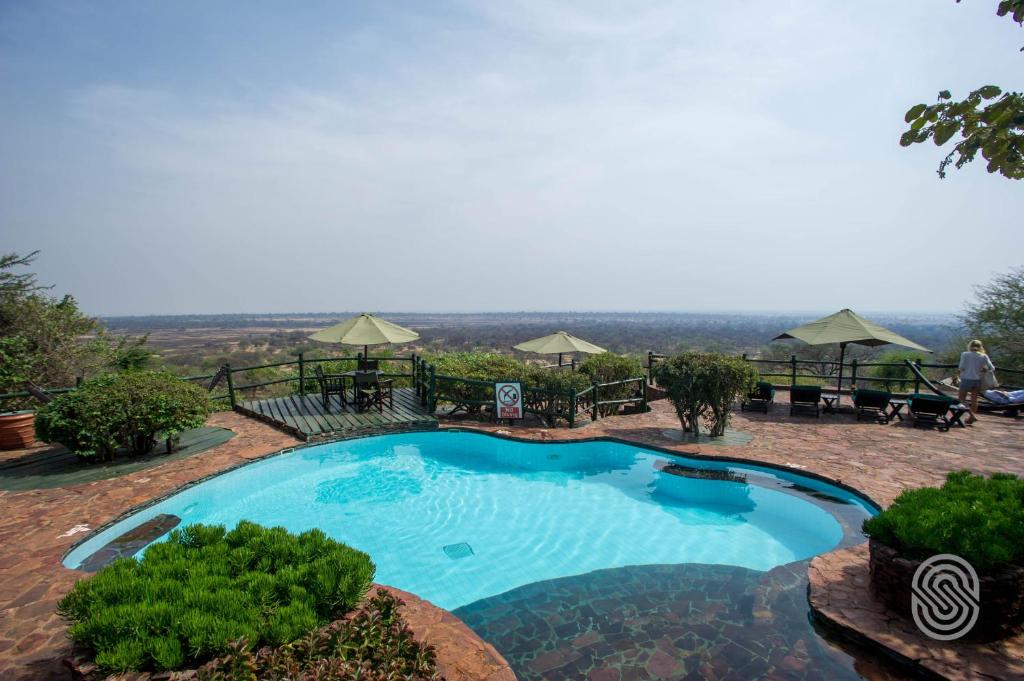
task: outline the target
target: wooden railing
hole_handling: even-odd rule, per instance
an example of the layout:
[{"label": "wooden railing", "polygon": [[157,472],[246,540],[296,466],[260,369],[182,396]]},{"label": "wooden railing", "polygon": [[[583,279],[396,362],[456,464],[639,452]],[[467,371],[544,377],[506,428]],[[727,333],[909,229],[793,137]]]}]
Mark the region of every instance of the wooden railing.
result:
[{"label": "wooden railing", "polygon": [[[301,395],[318,390],[312,367],[325,363],[349,362],[355,368],[364,360],[401,364],[408,363],[408,372],[382,372],[384,378],[407,379],[427,412],[435,414],[439,403],[449,405],[449,414],[460,412],[478,413],[495,404],[494,381],[489,381],[437,374],[435,367],[418,354],[407,356],[347,356],[307,358],[300,352],[294,360],[238,368],[225,363],[215,374],[181,377],[190,381],[207,381],[210,392],[224,382],[227,392],[210,396],[213,400],[227,403],[233,410],[245,392],[255,395],[257,390],[271,386],[295,383],[295,392]],[[602,384],[595,383],[581,391],[568,390],[560,391],[523,385],[524,411],[547,419],[553,425],[563,419],[572,428],[581,417],[600,418],[601,406],[636,404],[641,411],[646,411],[646,379],[642,377]],[[294,367],[294,373],[266,380],[238,384],[238,378],[247,372],[268,369],[279,369]],[[624,384],[634,384],[638,387],[630,398],[601,400],[601,392]],[[4,400],[31,396],[28,392],[0,394],[0,408]],[[44,391],[55,395],[71,391],[76,388],[55,388]]]},{"label": "wooden railing", "polygon": [[[646,379],[641,376],[622,381],[607,383],[595,383],[582,390],[555,390],[539,387],[523,386],[523,406],[525,412],[542,417],[552,425],[556,425],[561,419],[573,428],[581,418],[600,419],[602,406],[635,405],[641,412],[647,410]],[[437,374],[436,367],[422,358],[417,358],[414,363],[414,387],[426,410],[431,413],[435,412],[441,403],[449,406],[448,416],[462,411],[473,415],[482,412],[495,405],[494,386],[495,381],[443,375]],[[632,396],[625,398],[600,400],[601,391],[621,385],[635,385],[636,389]]]}]

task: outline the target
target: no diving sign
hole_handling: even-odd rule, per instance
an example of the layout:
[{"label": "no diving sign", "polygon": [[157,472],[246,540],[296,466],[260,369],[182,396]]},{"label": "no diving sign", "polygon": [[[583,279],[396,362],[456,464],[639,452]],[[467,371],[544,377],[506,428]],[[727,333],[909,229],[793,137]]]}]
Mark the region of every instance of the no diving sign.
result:
[{"label": "no diving sign", "polygon": [[505,382],[503,383],[495,383],[495,390],[497,413],[497,418],[502,419],[523,419],[523,414],[522,395],[521,384],[516,382]]}]

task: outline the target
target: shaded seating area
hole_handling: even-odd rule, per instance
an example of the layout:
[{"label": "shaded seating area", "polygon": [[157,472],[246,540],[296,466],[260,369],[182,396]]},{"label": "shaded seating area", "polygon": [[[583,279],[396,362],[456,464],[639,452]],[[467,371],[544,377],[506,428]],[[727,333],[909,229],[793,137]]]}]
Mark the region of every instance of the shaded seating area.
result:
[{"label": "shaded seating area", "polygon": [[866,417],[880,423],[889,423],[892,417],[889,410],[892,395],[889,391],[866,389],[857,389],[852,394],[857,422]]},{"label": "shaded seating area", "polygon": [[769,405],[774,402],[775,390],[772,384],[766,381],[759,381],[754,388],[741,402],[741,411],[752,410],[756,410],[763,411],[766,415],[769,409]]},{"label": "shaded seating area", "polygon": [[790,416],[800,413],[809,415],[812,414],[816,417],[820,417],[820,403],[822,396],[822,390],[820,386],[800,385],[792,385],[790,389]]},{"label": "shaded seating area", "polygon": [[394,400],[393,383],[391,379],[380,379],[378,372],[358,372],[353,375],[354,385],[354,399],[357,411],[364,411],[376,406],[379,413],[383,411],[384,401],[388,400],[389,408],[394,409]]}]

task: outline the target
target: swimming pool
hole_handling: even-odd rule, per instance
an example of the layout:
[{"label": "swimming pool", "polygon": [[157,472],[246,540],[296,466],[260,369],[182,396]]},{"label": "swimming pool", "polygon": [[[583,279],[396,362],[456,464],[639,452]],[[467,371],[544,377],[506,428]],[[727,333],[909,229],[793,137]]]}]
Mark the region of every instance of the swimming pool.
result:
[{"label": "swimming pool", "polygon": [[72,550],[64,559],[66,567],[77,568],[91,555],[134,528],[161,516],[180,517],[180,524],[215,523],[232,526],[242,518],[299,532],[317,526],[329,535],[369,553],[377,566],[377,581],[410,591],[449,610],[532,583],[622,566],[695,563],[735,566],[762,571],[828,551],[841,544],[860,540],[859,521],[875,512],[866,501],[843,489],[804,476],[768,468],[689,459],[615,441],[600,440],[553,444],[524,442],[468,432],[430,431],[369,437],[307,447],[256,462],[186,489],[113,525]]}]

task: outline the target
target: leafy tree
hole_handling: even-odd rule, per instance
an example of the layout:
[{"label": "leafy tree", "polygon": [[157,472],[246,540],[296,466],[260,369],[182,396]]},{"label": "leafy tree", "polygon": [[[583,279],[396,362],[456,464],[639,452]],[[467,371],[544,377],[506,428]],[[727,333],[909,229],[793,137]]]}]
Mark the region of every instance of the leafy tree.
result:
[{"label": "leafy tree", "polygon": [[710,436],[714,437],[723,435],[728,422],[732,404],[739,394],[748,392],[754,387],[758,379],[758,372],[752,365],[739,357],[710,353],[685,352],[668,358],[654,367],[653,376],[658,386],[665,390],[677,413],[684,431],[699,434],[699,426],[701,419],[707,422]]},{"label": "leafy tree", "polygon": [[1024,267],[1020,267],[1005,274],[999,275],[990,283],[976,288],[976,301],[968,306],[962,318],[965,325],[975,337],[980,338],[1001,364],[1015,368],[1024,367]]},{"label": "leafy tree", "polygon": [[[905,147],[932,139],[936,146],[943,146],[959,133],[961,138],[939,165],[938,172],[940,178],[945,178],[947,166],[954,164],[957,169],[974,160],[979,150],[987,162],[987,172],[997,172],[1009,179],[1024,179],[1024,92],[1005,92],[996,85],[986,85],[973,91],[964,100],[956,101],[947,89],[939,93],[937,103],[931,105],[919,103],[908,110],[904,119],[911,127],[900,137],[900,144]],[[997,9],[998,16],[1010,16],[1014,22],[1024,25],[1024,0],[1000,0]]]},{"label": "leafy tree", "polygon": [[[46,294],[46,287],[38,285],[34,273],[14,271],[33,264],[38,250],[24,256],[12,253],[0,256],[0,340],[5,367],[0,370],[0,393],[21,391],[27,381],[46,387],[65,387],[74,385],[76,379],[108,371],[143,367],[152,355],[144,346],[148,338],[112,337],[99,324],[97,320],[84,314],[72,296],[56,298]],[[15,400],[3,408],[29,407],[30,400]]]}]

